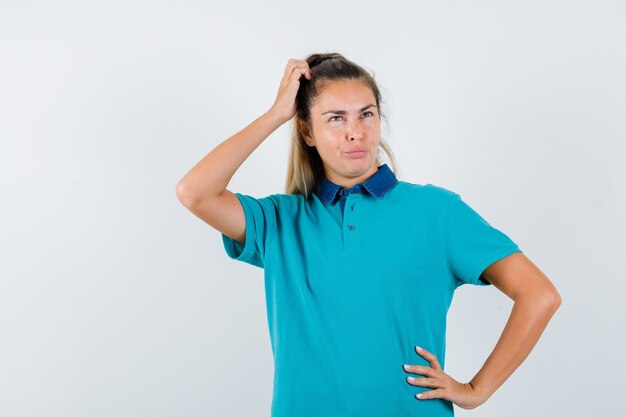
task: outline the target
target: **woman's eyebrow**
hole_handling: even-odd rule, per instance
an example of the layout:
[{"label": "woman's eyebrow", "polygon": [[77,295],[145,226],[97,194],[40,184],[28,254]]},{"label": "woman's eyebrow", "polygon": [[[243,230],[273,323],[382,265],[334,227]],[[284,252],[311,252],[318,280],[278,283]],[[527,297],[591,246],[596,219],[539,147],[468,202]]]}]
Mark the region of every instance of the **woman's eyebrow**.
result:
[{"label": "woman's eyebrow", "polygon": [[[344,114],[348,113],[346,111],[342,110],[330,110],[320,114],[323,115],[324,115],[328,113]],[[361,112],[371,107],[377,107],[373,104],[369,104],[359,110]]]}]

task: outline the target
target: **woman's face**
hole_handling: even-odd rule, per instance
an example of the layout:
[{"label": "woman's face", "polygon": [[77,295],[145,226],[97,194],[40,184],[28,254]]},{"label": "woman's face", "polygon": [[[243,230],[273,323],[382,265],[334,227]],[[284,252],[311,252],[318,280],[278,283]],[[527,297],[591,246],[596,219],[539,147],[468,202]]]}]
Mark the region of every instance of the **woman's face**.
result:
[{"label": "woman's face", "polygon": [[[324,86],[311,107],[312,131],[311,136],[305,137],[309,146],[315,146],[323,161],[326,177],[336,184],[350,188],[355,184],[362,182],[377,171],[376,161],[380,138],[380,119],[373,92],[366,84],[357,80],[341,80],[329,82]],[[361,152],[351,153],[357,150]]]}]

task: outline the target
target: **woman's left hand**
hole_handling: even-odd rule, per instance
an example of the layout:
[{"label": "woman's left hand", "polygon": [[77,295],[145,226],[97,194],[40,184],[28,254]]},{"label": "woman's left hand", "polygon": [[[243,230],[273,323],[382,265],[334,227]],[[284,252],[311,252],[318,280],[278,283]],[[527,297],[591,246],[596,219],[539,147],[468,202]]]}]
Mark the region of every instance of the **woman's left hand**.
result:
[{"label": "woman's left hand", "polygon": [[440,398],[448,400],[460,407],[466,409],[473,409],[487,400],[479,393],[475,389],[470,383],[460,383],[444,372],[441,367],[436,356],[424,349],[415,348],[416,352],[428,361],[431,366],[411,365],[404,365],[404,370],[411,373],[426,376],[423,378],[415,378],[413,381],[407,378],[407,382],[412,385],[423,387],[434,388],[431,390],[422,392],[419,397],[415,396],[420,400],[424,400],[436,398]]}]

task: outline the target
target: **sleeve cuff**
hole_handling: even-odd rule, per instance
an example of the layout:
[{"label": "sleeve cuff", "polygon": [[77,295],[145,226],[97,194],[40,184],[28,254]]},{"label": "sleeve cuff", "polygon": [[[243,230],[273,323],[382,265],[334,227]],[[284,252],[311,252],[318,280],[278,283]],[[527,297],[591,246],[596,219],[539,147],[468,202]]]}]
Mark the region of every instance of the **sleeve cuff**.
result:
[{"label": "sleeve cuff", "polygon": [[228,256],[232,259],[244,262],[252,260],[254,253],[254,229],[252,211],[247,202],[239,193],[235,193],[243,208],[245,217],[245,244],[243,244],[222,233],[223,245]]},{"label": "sleeve cuff", "polygon": [[504,258],[509,255],[518,252],[522,252],[518,245],[514,244],[516,245],[509,246],[501,250],[496,253],[485,259],[476,267],[471,275],[471,283],[475,285],[480,285],[485,286],[492,284],[486,280],[481,276],[485,269],[493,263],[499,260]]}]

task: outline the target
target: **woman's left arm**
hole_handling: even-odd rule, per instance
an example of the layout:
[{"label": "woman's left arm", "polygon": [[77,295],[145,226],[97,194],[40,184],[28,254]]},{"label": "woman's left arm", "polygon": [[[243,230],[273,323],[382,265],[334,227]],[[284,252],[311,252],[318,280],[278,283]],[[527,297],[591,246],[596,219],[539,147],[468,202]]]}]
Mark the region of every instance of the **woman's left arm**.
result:
[{"label": "woman's left arm", "polygon": [[499,388],[527,357],[537,342],[552,317],[561,304],[561,296],[546,275],[520,251],[498,261],[486,268],[483,273],[483,277],[513,300],[514,304],[510,316],[494,349],[480,370],[469,383],[478,393],[482,404]]},{"label": "woman's left arm", "polygon": [[412,366],[407,370],[427,376],[409,382],[415,385],[431,387],[435,389],[421,393],[419,399],[445,398],[463,408],[472,409],[485,402],[523,362],[536,344],[551,318],[561,304],[561,297],[547,276],[521,252],[516,252],[492,264],[484,270],[482,276],[514,301],[510,316],[496,345],[480,370],[469,383],[460,383],[443,372],[435,356],[423,349],[415,351],[431,363],[429,367],[421,366]]}]

